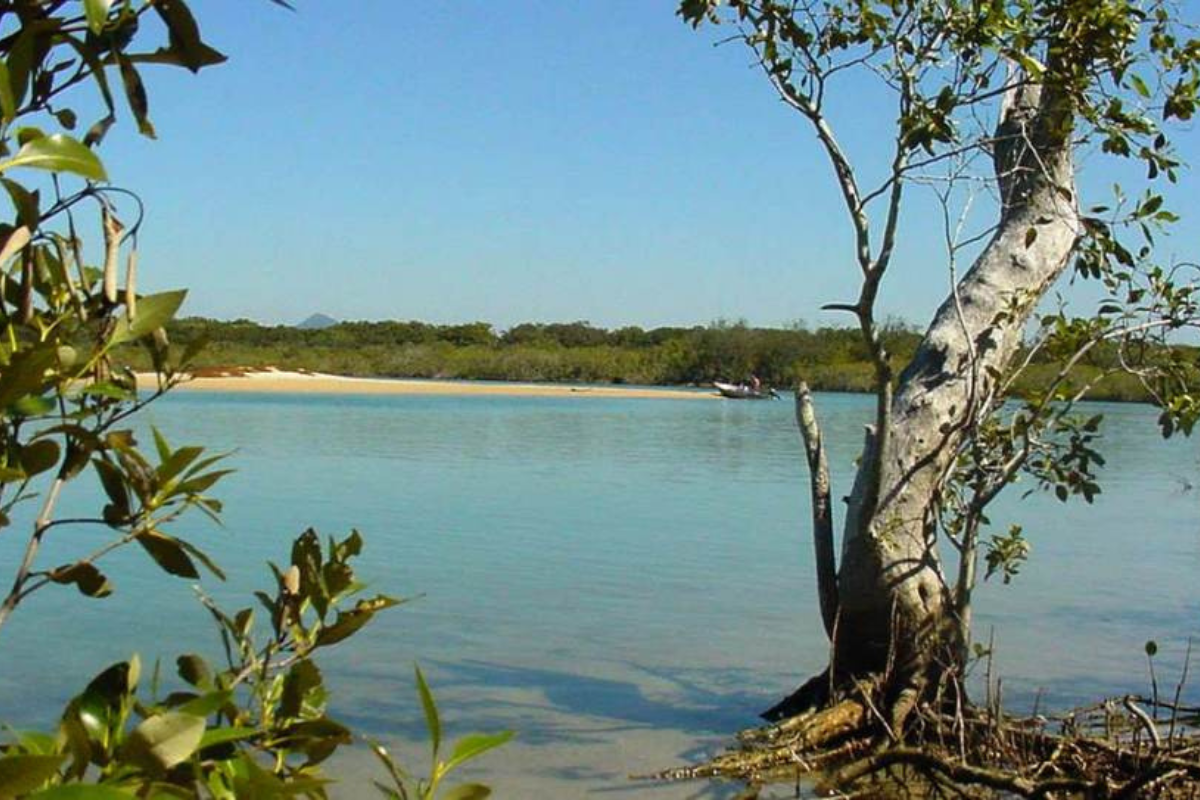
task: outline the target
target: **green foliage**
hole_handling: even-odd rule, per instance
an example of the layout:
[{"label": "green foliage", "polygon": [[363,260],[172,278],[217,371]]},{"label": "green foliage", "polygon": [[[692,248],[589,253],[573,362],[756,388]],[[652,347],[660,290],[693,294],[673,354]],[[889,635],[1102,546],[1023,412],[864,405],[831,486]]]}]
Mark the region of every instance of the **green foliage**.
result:
[{"label": "green foliage", "polygon": [[1007,533],[994,535],[987,543],[986,561],[987,567],[986,578],[998,573],[1002,576],[1003,583],[1007,584],[1019,573],[1020,567],[1027,559],[1031,547],[1023,536],[1022,528],[1018,525],[1011,525]]},{"label": "green foliage", "polygon": [[[243,319],[231,322],[190,317],[167,324],[167,332],[178,350],[203,342],[204,347],[191,360],[199,374],[218,374],[224,370],[268,367],[360,376],[660,385],[705,385],[714,380],[740,380],[753,373],[769,385],[788,387],[801,378],[817,391],[872,392],[874,368],[855,328],[758,328],[720,322],[704,327],[608,330],[580,322],[562,325],[520,324],[497,336],[491,344],[457,345],[448,340],[447,327],[417,322],[347,322],[318,330],[260,325]],[[1141,382],[1120,370],[1116,350],[1098,348],[1087,362],[1077,365],[1073,376],[1094,387],[1088,398],[1143,402],[1154,398]],[[1051,380],[1063,364],[1040,353],[1013,383],[1012,394],[1029,397]],[[898,369],[911,356],[921,336],[914,329],[895,323],[884,332],[884,343]],[[133,350],[121,353],[137,368],[152,369],[149,353]],[[1176,348],[1181,355],[1193,352],[1191,348]]]},{"label": "green foliage", "polygon": [[[9,592],[0,602],[0,626],[29,595],[53,585],[72,585],[88,597],[107,597],[116,587],[97,563],[113,551],[136,542],[165,572],[194,580],[199,574],[197,563],[219,574],[209,557],[196,545],[169,533],[174,521],[192,508],[215,517],[221,504],[206,493],[229,471],[200,447],[172,448],[156,430],[154,452],[146,454],[125,424],[129,417],[175,384],[180,369],[188,368],[192,351],[169,353],[165,330],[184,300],[184,290],[144,296],[137,292],[135,268],[140,206],[131,192],[106,184],[107,171],[94,150],[116,117],[107,72],[116,63],[128,81],[139,80],[134,62],[167,62],[198,42],[198,33],[182,37],[168,24],[169,41],[151,53],[136,49],[134,32],[151,5],[135,10],[131,4],[90,1],[79,3],[33,4],[0,13],[14,15],[12,33],[0,43],[5,69],[0,72],[0,178],[14,209],[11,223],[0,222],[0,473],[0,527],[10,526],[14,508],[37,498],[42,504]],[[106,544],[67,563],[51,567],[37,563],[42,541],[66,524],[95,526],[111,532]],[[63,92],[87,82],[97,86],[108,114],[95,124],[81,143],[69,133],[16,124],[27,118],[72,129],[77,115],[62,104]],[[55,519],[55,506],[65,484],[91,476],[97,478],[108,500],[101,515],[69,522]],[[142,347],[158,375],[158,389],[139,396],[134,376],[115,354],[116,350]],[[79,230],[94,210],[100,246],[89,251]],[[146,132],[144,93],[130,92],[130,109]],[[177,24],[189,11],[182,1],[173,4]],[[119,217],[131,210],[136,221],[128,228]],[[51,175],[48,184],[29,168]]]},{"label": "green foliage", "polygon": [[[315,659],[319,652],[361,632],[377,613],[403,601],[384,595],[362,597],[365,586],[356,579],[351,561],[362,553],[363,541],[356,531],[339,541],[332,538],[323,546],[315,531],[308,530],[295,539],[287,569],[272,565],[274,592],[255,592],[258,604],[227,613],[202,593],[200,598],[216,623],[226,663],[218,667],[194,652],[175,658],[179,688],[160,695],[158,669],[147,687],[139,657],[107,667],[67,704],[54,733],[20,732],[0,746],[0,797],[31,793],[30,797],[136,797],[147,796],[231,798],[250,797],[325,797],[330,780],[321,767],[338,749],[353,742],[351,730],[327,714],[328,689]],[[417,680],[432,745],[433,765],[428,779],[413,782],[382,746],[372,742],[373,751],[386,765],[394,786],[379,785],[386,796],[419,798],[486,797],[490,790],[473,783],[438,794],[440,785],[454,769],[511,739],[511,732],[467,735],[455,745],[448,759],[440,760],[440,722],[433,696],[418,669]]]},{"label": "green foliage", "polygon": [[[200,546],[173,533],[178,519],[195,510],[217,519],[223,507],[210,492],[228,472],[222,459],[198,446],[173,446],[159,429],[144,447],[128,426],[130,417],[176,385],[203,345],[197,338],[172,348],[167,332],[186,296],[182,290],[142,296],[137,289],[137,241],[142,204],[130,191],[106,184],[108,173],[95,150],[117,118],[109,72],[117,70],[131,115],[143,135],[155,135],[139,65],[158,64],[197,70],[225,59],[205,42],[185,0],[160,0],[140,4],[104,0],[1,4],[6,36],[0,40],[0,182],[13,207],[11,222],[0,222],[0,528],[16,529],[16,507],[37,501],[39,510],[27,530],[24,552],[0,601],[0,627],[37,592],[72,586],[87,598],[104,598],[121,587],[101,569],[109,553],[136,544],[166,574],[196,581],[204,570],[223,580],[222,570]],[[65,708],[55,732],[17,732],[0,745],[0,797],[26,796],[49,800],[149,797],[326,797],[322,763],[354,737],[349,729],[327,715],[327,691],[315,655],[363,631],[377,613],[401,602],[385,595],[366,597],[350,563],[363,549],[359,533],[323,544],[311,529],[295,539],[287,569],[273,566],[274,589],[255,594],[259,605],[227,613],[202,594],[201,599],[217,624],[226,663],[218,667],[195,653],[175,660],[182,687],[160,695],[158,667],[147,682],[137,656],[101,671]],[[82,138],[17,123],[28,118],[72,130],[78,115],[62,103],[65,91],[88,82],[96,87],[106,110]],[[106,532],[102,545],[58,565],[42,563],[42,543],[80,525]],[[92,479],[103,489],[103,508],[90,517],[57,518],[56,507],[65,485]],[[428,798],[448,771],[508,736],[468,738],[446,763],[436,762]],[[141,49],[140,21],[153,13],[166,40],[154,50]],[[140,391],[128,359],[138,353],[157,376],[154,389]],[[94,227],[96,248],[85,248],[83,232]],[[460,331],[461,341],[477,341],[484,331]],[[477,790],[460,789],[442,796],[481,796]]]},{"label": "green foliage", "polygon": [[481,800],[490,796],[491,789],[478,783],[460,784],[439,795],[438,791],[443,780],[457,768],[508,742],[514,736],[510,730],[494,734],[468,734],[454,744],[449,758],[443,761],[440,757],[442,738],[441,720],[437,705],[420,669],[415,667],[415,679],[424,714],[431,747],[431,763],[429,777],[415,780],[402,769],[385,747],[377,742],[372,743],[373,752],[386,769],[392,784],[376,781],[375,785],[385,796],[394,800],[434,800],[439,796],[444,800]]},{"label": "green foliage", "polygon": [[352,741],[351,731],[326,713],[328,691],[313,656],[363,628],[376,613],[400,602],[385,596],[355,600],[365,587],[356,580],[350,561],[361,553],[362,541],[357,532],[324,547],[311,529],[295,540],[290,567],[282,572],[272,565],[276,586],[273,593],[256,593],[266,613],[266,624],[256,625],[256,611],[250,606],[229,614],[202,596],[218,627],[227,663],[218,669],[196,654],[183,654],[175,661],[182,688],[159,697],[157,674],[147,690],[137,656],[101,671],[67,706],[54,734],[22,733],[0,748],[0,781],[29,790],[55,786],[47,796],[57,796],[69,785],[83,779],[115,796],[208,796],[213,798],[306,796],[323,798],[328,781],[319,766],[340,747]]}]

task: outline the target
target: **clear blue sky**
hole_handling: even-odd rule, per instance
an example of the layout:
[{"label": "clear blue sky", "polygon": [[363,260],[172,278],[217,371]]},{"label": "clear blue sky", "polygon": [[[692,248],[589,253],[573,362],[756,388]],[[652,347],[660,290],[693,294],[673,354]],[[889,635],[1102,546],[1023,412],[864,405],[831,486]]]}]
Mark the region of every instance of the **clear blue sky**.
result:
[{"label": "clear blue sky", "polygon": [[[159,141],[140,139],[127,116],[110,134],[103,153],[113,179],[142,193],[149,210],[140,260],[148,289],[190,286],[189,314],[290,323],[319,311],[343,319],[486,320],[503,328],[521,321],[589,320],[602,325],[702,324],[721,317],[774,326],[802,318],[812,325],[849,322],[817,308],[824,302],[852,299],[857,289],[849,229],[831,175],[802,120],[781,106],[740,46],[713,47],[714,31],[696,33],[676,19],[671,0],[539,1],[426,3],[362,0],[335,3],[298,0],[294,15],[262,1],[193,2],[208,40],[231,57],[228,63],[195,76],[174,70],[145,71]],[[923,324],[946,291],[947,279],[930,204],[918,202],[907,213],[901,245],[881,309]],[[848,84],[840,108],[843,139],[873,168],[872,144],[886,142],[889,108],[863,84]],[[1200,208],[1200,194],[1189,188],[1180,197],[1186,225]],[[1190,131],[1182,137],[1185,153],[1200,152]],[[1191,234],[1175,238],[1194,248]]]}]

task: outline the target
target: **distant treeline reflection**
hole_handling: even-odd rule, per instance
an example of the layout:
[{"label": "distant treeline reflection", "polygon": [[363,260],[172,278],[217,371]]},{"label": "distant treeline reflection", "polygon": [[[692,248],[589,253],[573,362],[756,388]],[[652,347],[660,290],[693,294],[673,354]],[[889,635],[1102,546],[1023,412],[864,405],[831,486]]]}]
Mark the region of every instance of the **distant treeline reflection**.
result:
[{"label": "distant treeline reflection", "polygon": [[[173,322],[168,332],[174,344],[185,345],[203,337],[209,341],[196,366],[219,367],[277,367],[358,376],[663,385],[704,385],[716,380],[741,380],[753,374],[769,385],[787,388],[802,378],[818,391],[869,391],[872,369],[858,329],[846,327],[807,328],[801,322],[785,328],[762,328],[720,321],[706,326],[602,329],[585,322],[519,324],[503,332],[484,322],[440,326],[417,321],[345,322],[322,328],[262,325],[248,320],[220,321],[194,317]],[[921,333],[905,324],[886,325],[882,336],[898,368],[904,367],[920,340]],[[1143,388],[1129,375],[1107,377],[1093,396],[1101,399],[1145,400]],[[1017,386],[1045,385],[1059,369],[1055,362],[1036,360]],[[1111,365],[1115,354],[1097,349],[1089,363],[1083,366],[1080,378]]]}]

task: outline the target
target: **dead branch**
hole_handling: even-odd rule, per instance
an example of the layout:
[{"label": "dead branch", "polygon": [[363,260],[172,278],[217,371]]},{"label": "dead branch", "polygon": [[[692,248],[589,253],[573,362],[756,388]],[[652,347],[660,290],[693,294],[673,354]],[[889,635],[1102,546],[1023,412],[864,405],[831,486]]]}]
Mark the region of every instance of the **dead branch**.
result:
[{"label": "dead branch", "polygon": [[831,486],[827,457],[821,432],[816,417],[810,391],[805,382],[800,382],[795,391],[795,412],[805,449],[809,470],[812,504],[813,541],[817,574],[820,611],[827,635],[832,639],[837,615],[838,595],[834,549]]}]

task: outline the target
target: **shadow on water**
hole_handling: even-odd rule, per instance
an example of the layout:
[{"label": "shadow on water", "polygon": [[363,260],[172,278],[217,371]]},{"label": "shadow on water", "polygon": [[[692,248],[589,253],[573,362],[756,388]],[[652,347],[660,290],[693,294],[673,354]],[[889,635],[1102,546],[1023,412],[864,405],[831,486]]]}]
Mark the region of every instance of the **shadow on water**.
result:
[{"label": "shadow on water", "polygon": [[[482,729],[519,725],[523,742],[530,744],[580,743],[601,740],[604,735],[625,730],[648,729],[676,732],[693,737],[725,737],[755,722],[755,713],[770,704],[769,696],[742,688],[753,684],[754,678],[748,671],[650,667],[629,663],[620,666],[635,673],[634,679],[605,678],[551,669],[472,660],[427,662],[436,670],[435,689],[455,716],[470,721],[471,726]],[[341,715],[371,731],[421,735],[422,722],[411,718],[412,705],[406,697],[401,703],[380,698],[377,702]],[[578,727],[555,724],[556,717],[577,719],[586,718],[590,724]],[[646,691],[648,683],[662,688],[652,695]]]},{"label": "shadow on water", "polygon": [[[598,677],[561,670],[474,660],[430,660],[422,662],[436,693],[451,738],[469,730],[516,729],[520,747],[555,749],[581,748],[579,764],[525,764],[522,772],[573,785],[589,794],[654,798],[657,790],[690,800],[723,800],[737,796],[738,786],[703,781],[685,785],[629,780],[630,764],[613,764],[611,751],[604,764],[588,763],[589,752],[599,753],[627,734],[662,736],[661,756],[651,744],[651,770],[702,761],[732,742],[736,731],[756,723],[755,713],[770,704],[770,696],[743,688],[754,684],[753,673],[743,670],[659,667],[626,662],[611,662],[612,670],[629,678]],[[425,739],[424,723],[414,698],[404,692],[375,695],[370,703],[351,702],[348,708],[334,710],[338,718],[366,735],[419,742]],[[372,681],[368,670],[348,670],[356,681]],[[633,737],[630,746],[644,747],[648,740]]]}]

